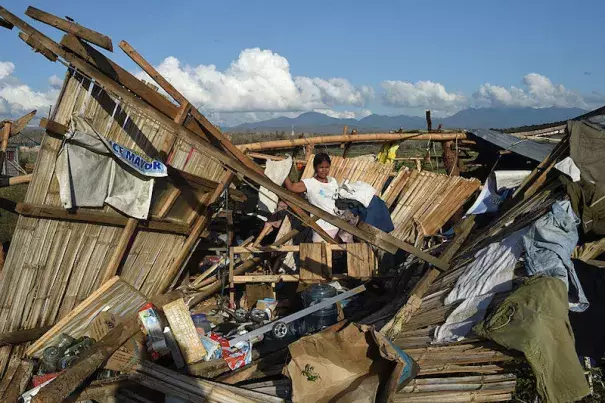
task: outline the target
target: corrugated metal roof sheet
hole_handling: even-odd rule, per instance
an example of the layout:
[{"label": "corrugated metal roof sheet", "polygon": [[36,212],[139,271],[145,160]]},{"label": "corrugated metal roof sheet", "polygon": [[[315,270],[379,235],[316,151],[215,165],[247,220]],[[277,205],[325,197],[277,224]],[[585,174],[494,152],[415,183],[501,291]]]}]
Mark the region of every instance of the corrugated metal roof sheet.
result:
[{"label": "corrugated metal roof sheet", "polygon": [[497,146],[503,149],[508,150],[536,161],[542,161],[550,152],[554,148],[555,144],[541,143],[531,140],[521,139],[510,134],[498,132],[498,131],[487,129],[471,129],[466,132],[475,136],[476,136]]}]

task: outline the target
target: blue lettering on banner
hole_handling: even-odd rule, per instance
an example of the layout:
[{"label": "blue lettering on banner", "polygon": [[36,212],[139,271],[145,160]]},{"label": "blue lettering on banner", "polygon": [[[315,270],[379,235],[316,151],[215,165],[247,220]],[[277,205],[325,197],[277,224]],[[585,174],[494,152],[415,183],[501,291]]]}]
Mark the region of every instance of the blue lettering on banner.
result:
[{"label": "blue lettering on banner", "polygon": [[160,161],[150,159],[143,155],[141,155],[136,152],[108,139],[102,138],[115,157],[141,174],[146,176],[155,177],[163,177],[167,176],[167,167]]}]

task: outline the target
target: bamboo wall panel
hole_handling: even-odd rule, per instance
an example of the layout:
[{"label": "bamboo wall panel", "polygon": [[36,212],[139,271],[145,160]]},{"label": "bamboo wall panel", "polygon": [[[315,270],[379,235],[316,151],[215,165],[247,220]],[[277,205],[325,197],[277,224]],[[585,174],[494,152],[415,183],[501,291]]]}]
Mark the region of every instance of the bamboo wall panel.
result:
[{"label": "bamboo wall panel", "polygon": [[[413,170],[409,175],[405,172],[398,175],[393,182],[397,182],[392,188],[385,191],[389,200],[397,202],[392,205],[391,216],[396,229],[390,234],[410,243],[416,243],[424,236],[435,234],[464,204],[480,186],[480,181],[473,179],[467,179],[455,176],[450,176],[423,171],[418,173]],[[400,189],[397,196],[396,189]]]},{"label": "bamboo wall panel", "polygon": [[[122,232],[122,227],[43,219],[21,216],[18,220],[4,268],[0,274],[0,332],[4,332],[55,324],[100,286],[100,276],[110,259]],[[68,70],[52,119],[67,126],[74,113],[82,114],[100,134],[137,151],[155,158],[164,142],[171,142],[171,134],[162,126],[128,106],[116,101],[103,90],[73,70]],[[146,295],[156,294],[166,275],[166,267],[175,259],[184,243],[185,236],[137,230],[118,275]],[[61,138],[44,136],[34,173],[25,198],[28,203],[61,206],[57,180],[54,174],[57,155],[61,145]],[[173,167],[217,182],[224,170],[217,162],[191,151],[191,147],[178,142],[168,157]],[[11,347],[0,347],[0,375],[4,372],[11,357]],[[24,346],[13,349],[12,359],[16,360],[23,354]],[[103,210],[110,214],[120,214],[107,205]],[[195,206],[185,213],[190,216]]]}]

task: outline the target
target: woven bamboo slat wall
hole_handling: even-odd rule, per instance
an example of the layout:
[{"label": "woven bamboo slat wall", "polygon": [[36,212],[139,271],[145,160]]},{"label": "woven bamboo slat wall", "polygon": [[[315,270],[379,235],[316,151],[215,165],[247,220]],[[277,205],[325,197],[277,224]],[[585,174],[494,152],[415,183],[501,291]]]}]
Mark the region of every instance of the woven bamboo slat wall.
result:
[{"label": "woven bamboo slat wall", "polygon": [[422,172],[403,170],[396,176],[383,196],[388,205],[393,206],[391,215],[395,229],[391,234],[396,237],[407,242],[416,243],[424,236],[435,234],[463,205],[479,187],[481,183],[475,179],[467,179],[456,176],[450,176],[423,171]]},{"label": "woven bamboo slat wall", "polygon": [[[35,218],[20,216],[16,228],[0,279],[0,332],[5,332],[54,324],[99,287],[100,276],[112,255],[122,232],[122,227]],[[99,133],[128,147],[155,157],[166,141],[170,145],[171,135],[165,128],[126,105],[120,105],[102,89],[72,70],[68,70],[59,99],[55,107],[53,120],[67,126],[73,113],[81,113]],[[185,240],[184,235],[137,230],[120,272],[121,278],[146,295],[152,295],[158,292],[169,263],[175,259]],[[34,173],[25,198],[26,203],[61,206],[55,172],[55,163],[61,144],[61,138],[44,136]],[[216,182],[224,171],[219,164],[177,141],[168,157],[173,167]],[[0,348],[0,375],[4,372],[11,355],[16,359],[21,356],[27,344],[13,349],[6,346]],[[119,214],[109,207],[104,207],[106,213]]]}]

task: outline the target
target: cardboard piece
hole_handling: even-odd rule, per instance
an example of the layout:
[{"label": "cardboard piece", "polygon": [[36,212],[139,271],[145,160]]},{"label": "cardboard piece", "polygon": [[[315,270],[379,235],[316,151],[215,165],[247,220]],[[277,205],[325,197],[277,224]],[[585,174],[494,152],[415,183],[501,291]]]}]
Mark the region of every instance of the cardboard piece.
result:
[{"label": "cardboard piece", "polygon": [[[334,326],[323,331],[300,339],[288,346],[292,358],[285,370],[285,375],[292,379],[292,402],[312,401],[317,402],[375,402],[380,391],[388,384],[395,365],[404,370],[399,372],[408,381],[414,377],[413,362],[402,350],[396,351],[387,339],[376,337],[373,328],[361,327],[352,324],[339,331]],[[391,388],[385,391],[389,396],[396,388]],[[398,388],[403,385],[398,383]]]},{"label": "cardboard piece", "polygon": [[[137,333],[116,351],[108,360],[104,367],[106,369],[118,371],[128,371],[136,364],[145,359],[144,337],[141,333]],[[117,316],[108,312],[100,312],[93,320],[89,327],[88,336],[98,341],[117,325],[118,320]]]}]

